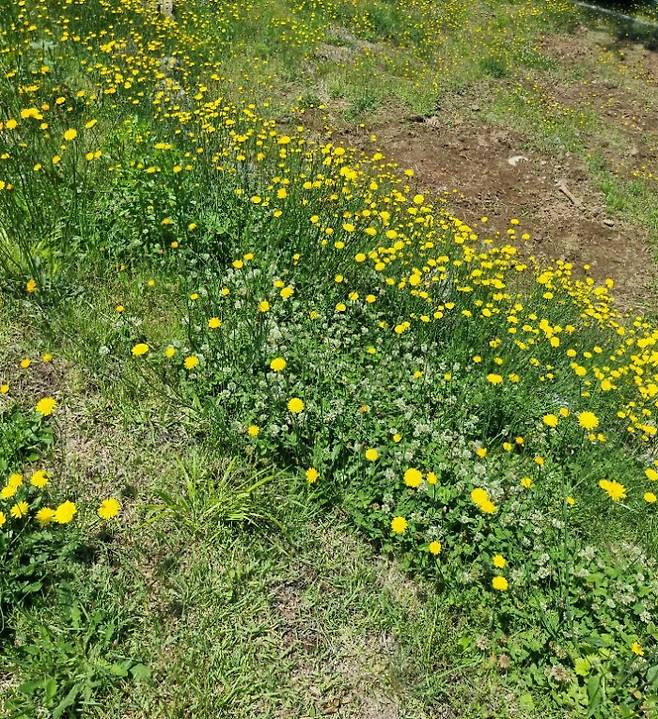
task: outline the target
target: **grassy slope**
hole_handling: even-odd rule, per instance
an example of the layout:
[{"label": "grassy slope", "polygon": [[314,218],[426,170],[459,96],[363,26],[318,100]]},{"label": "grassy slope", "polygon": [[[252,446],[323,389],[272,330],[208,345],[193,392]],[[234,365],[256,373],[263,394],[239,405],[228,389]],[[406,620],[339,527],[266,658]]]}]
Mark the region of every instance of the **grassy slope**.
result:
[{"label": "grassy slope", "polygon": [[[57,693],[71,686],[93,687],[83,713],[96,717],[145,716],[330,716],[337,712],[348,717],[530,716],[530,702],[523,690],[506,688],[506,657],[493,657],[488,668],[488,614],[472,606],[468,625],[423,579],[411,582],[397,564],[376,557],[337,507],[318,505],[282,475],[247,510],[248,517],[264,512],[269,518],[255,530],[230,524],[213,532],[202,520],[185,529],[176,518],[146,526],[142,514],[132,514],[108,536],[89,530],[87,561],[75,566],[67,590],[57,602],[13,617],[20,645],[39,647],[33,658],[9,648],[7,673],[0,678],[9,687],[26,678],[57,676]],[[144,294],[143,281],[150,275],[167,288],[177,282],[167,270],[156,269],[99,290],[93,284],[88,275],[78,279],[85,300],[49,308],[45,319],[38,308],[8,298],[2,330],[6,335],[0,366],[14,378],[18,357],[55,348],[54,376],[43,379],[38,371],[20,374],[18,396],[29,396],[41,382],[68,398],[57,462],[65,483],[93,499],[119,489],[127,505],[135,494],[142,503],[161,501],[161,492],[175,494],[186,481],[200,491],[198,511],[228,500],[220,488],[208,494],[208,485],[225,470],[226,454],[204,439],[199,420],[167,401],[160,389],[117,385],[103,371],[102,347],[112,324],[114,303],[125,303],[139,330],[154,343],[174,335],[183,308],[171,304],[168,293]],[[458,5],[449,18],[459,29],[416,80],[423,53],[377,46],[399,26],[399,19],[386,14],[386,3],[375,3],[382,14],[375,30],[365,28],[362,42],[334,33],[321,39],[359,48],[361,62],[319,62],[304,85],[304,105],[324,100],[329,108],[342,107],[343,118],[352,123],[379,109],[431,112],[438,88],[421,79],[441,71],[441,87],[453,90],[515,66],[520,57],[505,50],[504,38],[516,28],[494,4]],[[235,44],[235,85],[241,83],[242,49],[268,61],[261,75],[263,96],[270,94],[273,75],[279,101],[303,94],[297,79],[304,52],[279,53],[277,34],[266,31],[272,17],[262,17],[256,38],[249,27],[235,31],[243,44]],[[501,29],[484,62],[472,60],[461,38],[464,27],[480,26],[483,17]],[[136,682],[115,677],[125,656]],[[285,5],[272,4],[271,16],[287,18]],[[71,595],[80,605],[83,619],[69,610]],[[381,69],[381,53],[391,56],[373,83],[373,68]],[[141,662],[151,668],[150,679],[139,678]],[[468,650],[475,641],[483,647],[476,657]],[[532,38],[539,29],[530,22],[524,27]],[[230,486],[241,485],[240,468]],[[610,196],[623,193],[615,183]]]}]

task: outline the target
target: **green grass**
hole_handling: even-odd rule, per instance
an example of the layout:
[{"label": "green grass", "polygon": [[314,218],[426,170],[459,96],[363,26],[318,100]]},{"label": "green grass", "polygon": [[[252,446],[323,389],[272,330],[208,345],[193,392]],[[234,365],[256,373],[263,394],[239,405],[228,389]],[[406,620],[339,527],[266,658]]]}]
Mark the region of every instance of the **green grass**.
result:
[{"label": "green grass", "polygon": [[[0,192],[0,340],[1,471],[25,473],[21,490],[34,503],[26,520],[8,495],[0,535],[8,593],[2,595],[0,712],[12,717],[282,717],[564,717],[651,716],[657,704],[655,570],[658,525],[648,493],[655,454],[654,326],[616,314],[605,288],[570,277],[560,266],[534,271],[515,252],[467,230],[383,159],[369,159],[296,127],[299,107],[323,102],[338,131],[386,114],[430,113],[451,93],[492,89],[489,119],[512,126],[548,154],[585,153],[605,125],[596,112],[557,101],[522,79],[560,75],[560,68],[537,47],[545,34],[570,27],[574,14],[564,3],[516,3],[344,2],[188,3],[172,24],[133,5],[112,4],[114,29],[101,3],[43,8],[28,0],[37,35],[55,45],[42,52],[27,24],[2,25],[2,188]],[[601,162],[593,170],[613,211],[655,227],[651,189],[639,181],[624,183]],[[31,512],[72,498],[80,505],[74,522],[40,527]],[[27,478],[40,466],[51,470],[49,487],[38,499]],[[109,496],[123,504],[118,518],[101,520],[96,509]],[[59,401],[52,417],[38,417],[34,403],[49,394]],[[622,483],[629,497],[607,496],[603,477]],[[509,579],[508,591],[495,590],[494,577]],[[271,367],[273,357],[285,357],[285,371]],[[507,227],[512,245],[524,230]]]}]

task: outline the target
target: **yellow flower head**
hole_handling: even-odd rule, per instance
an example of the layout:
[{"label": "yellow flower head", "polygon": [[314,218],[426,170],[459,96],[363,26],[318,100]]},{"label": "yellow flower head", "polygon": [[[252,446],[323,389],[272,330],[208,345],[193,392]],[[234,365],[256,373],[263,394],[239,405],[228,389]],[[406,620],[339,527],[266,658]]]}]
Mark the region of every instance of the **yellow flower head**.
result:
[{"label": "yellow flower head", "polygon": [[66,524],[71,522],[77,512],[77,507],[72,501],[65,501],[56,508],[54,516],[53,515],[54,521],[60,524]]},{"label": "yellow flower head", "polygon": [[77,129],[71,128],[65,131],[63,135],[64,139],[68,142],[70,142],[76,139],[78,135]]},{"label": "yellow flower head", "polygon": [[496,513],[497,509],[496,505],[490,500],[486,500],[479,505],[480,510],[486,514],[492,514]]},{"label": "yellow flower head", "polygon": [[32,475],[30,479],[30,484],[38,488],[42,488],[47,485],[49,480],[48,476],[48,472],[45,470],[36,470]]},{"label": "yellow flower head", "polygon": [[432,555],[437,556],[441,553],[442,549],[442,545],[440,541],[436,540],[431,542],[428,546],[428,550]]},{"label": "yellow flower head", "polygon": [[605,491],[614,502],[618,502],[626,497],[626,490],[623,484],[616,481],[611,481],[603,479],[598,482],[600,488]]},{"label": "yellow flower head", "polygon": [[394,534],[403,534],[406,530],[408,526],[408,522],[403,516],[397,516],[392,519],[391,524],[391,529]]},{"label": "yellow flower head", "polygon": [[378,450],[375,448],[368,448],[365,452],[365,457],[368,461],[373,462],[378,460],[380,455]]},{"label": "yellow flower head", "polygon": [[507,591],[509,587],[508,581],[505,577],[497,575],[493,577],[492,582],[492,589],[499,591]]},{"label": "yellow flower head", "polygon": [[247,432],[248,436],[253,437],[257,437],[260,432],[260,428],[258,425],[252,424],[247,427]]},{"label": "yellow flower head", "polygon": [[553,414],[545,414],[542,419],[545,425],[551,428],[557,427],[558,421],[558,417]]},{"label": "yellow flower head", "polygon": [[414,468],[410,468],[405,471],[404,476],[404,482],[406,486],[413,488],[418,488],[421,484],[423,480],[423,474],[418,470]]},{"label": "yellow flower head", "polygon": [[211,317],[208,321],[208,327],[211,329],[216,329],[220,328],[222,323],[219,317]]},{"label": "yellow flower head", "polygon": [[479,505],[489,500],[489,496],[488,492],[484,489],[479,487],[472,490],[471,495],[471,499],[475,504]]},{"label": "yellow flower head", "polygon": [[292,397],[287,403],[288,411],[293,414],[297,414],[301,413],[304,409],[305,405],[302,399],[296,397]]},{"label": "yellow flower head", "polygon": [[121,509],[121,505],[119,501],[114,498],[109,498],[102,501],[97,511],[98,516],[105,520],[109,520],[117,515]]},{"label": "yellow flower head", "polygon": [[199,364],[199,358],[195,355],[188,355],[184,360],[184,367],[188,370],[192,370],[196,368]]},{"label": "yellow flower head", "polygon": [[29,510],[29,506],[26,501],[18,502],[11,507],[10,512],[11,516],[17,519],[23,518],[27,516]]},{"label": "yellow flower head", "polygon": [[55,410],[57,406],[57,402],[54,398],[50,397],[45,397],[38,401],[35,407],[36,412],[42,416],[48,416],[52,414]]},{"label": "yellow flower head", "polygon": [[137,343],[132,347],[131,351],[132,355],[136,357],[140,357],[146,354],[149,350],[149,346],[145,343]]},{"label": "yellow flower head", "polygon": [[308,483],[310,484],[314,483],[318,480],[319,474],[315,468],[311,467],[306,470],[305,475]]},{"label": "yellow flower head", "polygon": [[633,654],[640,657],[644,655],[644,650],[641,645],[637,642],[633,642],[630,647]]},{"label": "yellow flower head", "polygon": [[272,371],[277,372],[282,372],[286,368],[287,364],[286,360],[282,357],[278,357],[273,359],[270,363],[270,367]]},{"label": "yellow flower head", "polygon": [[504,569],[507,564],[506,560],[501,554],[497,554],[493,556],[492,561],[493,566],[498,569]]},{"label": "yellow flower head", "polygon": [[55,510],[49,507],[43,507],[37,511],[35,517],[38,522],[43,525],[50,523],[53,519],[55,515]]},{"label": "yellow flower head", "polygon": [[584,430],[591,431],[595,429],[599,426],[599,421],[596,415],[592,412],[588,411],[584,411],[577,415],[579,424]]}]

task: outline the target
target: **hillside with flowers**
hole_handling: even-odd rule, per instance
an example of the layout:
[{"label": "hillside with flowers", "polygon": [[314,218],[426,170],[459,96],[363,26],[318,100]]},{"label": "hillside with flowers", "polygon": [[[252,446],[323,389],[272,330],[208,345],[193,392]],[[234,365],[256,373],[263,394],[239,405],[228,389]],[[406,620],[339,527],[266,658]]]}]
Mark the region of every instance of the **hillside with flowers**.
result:
[{"label": "hillside with flowers", "polygon": [[[0,0],[0,714],[9,717],[362,717],[653,717],[658,715],[658,436],[658,337],[652,281],[658,193],[651,169],[658,143],[651,96],[613,127],[603,103],[586,106],[582,96],[544,103],[547,82],[565,73],[551,53],[558,41],[581,47],[580,64],[552,88],[599,87],[640,98],[651,53],[636,42],[623,58],[606,49],[606,62],[589,64],[584,42],[614,36],[567,2],[388,0],[177,0],[172,9],[142,0]],[[409,150],[414,125],[436,126],[450,117],[458,133],[525,132],[523,150],[507,166],[548,157],[603,204],[586,207],[563,180],[560,200],[584,215],[591,242],[575,260],[560,250],[564,232],[535,222],[531,210],[512,214],[499,196],[474,214],[456,194],[433,186],[419,144]],[[616,283],[605,262],[628,246],[639,267]],[[479,119],[454,114],[476,96]],[[448,170],[458,175],[471,158],[466,148]],[[494,164],[492,147],[481,151],[483,167]]]}]

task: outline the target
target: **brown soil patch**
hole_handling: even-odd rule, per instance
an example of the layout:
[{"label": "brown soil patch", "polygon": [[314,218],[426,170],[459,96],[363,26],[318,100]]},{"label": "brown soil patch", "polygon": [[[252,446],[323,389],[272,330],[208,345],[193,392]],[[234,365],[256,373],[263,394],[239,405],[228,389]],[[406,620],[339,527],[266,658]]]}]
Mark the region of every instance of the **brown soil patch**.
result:
[{"label": "brown soil patch", "polygon": [[[585,169],[578,159],[568,154],[562,157],[548,157],[527,149],[523,136],[506,129],[458,120],[450,123],[436,117],[420,122],[409,121],[390,123],[375,129],[382,149],[404,167],[412,167],[420,188],[446,197],[448,209],[482,233],[505,232],[514,216],[522,221],[521,229],[531,234],[530,251],[548,259],[560,258],[581,266],[588,262],[596,278],[612,277],[617,281],[619,301],[627,305],[644,305],[653,280],[651,252],[645,234],[607,216],[604,197],[591,186]],[[486,226],[479,224],[482,216],[490,218]]]},{"label": "brown soil patch", "polygon": [[625,75],[630,79],[636,79],[653,86],[658,86],[658,52],[655,47],[623,38],[616,38],[604,31],[593,30],[583,25],[577,28],[573,34],[552,35],[545,38],[541,48],[544,54],[561,62],[590,62],[595,65],[615,63],[615,72]]}]

